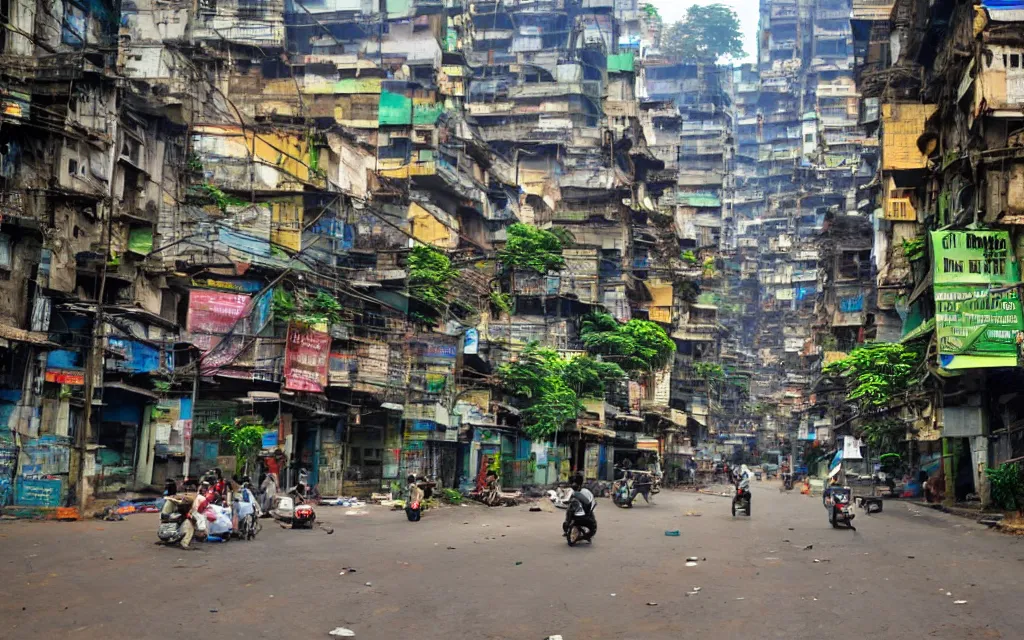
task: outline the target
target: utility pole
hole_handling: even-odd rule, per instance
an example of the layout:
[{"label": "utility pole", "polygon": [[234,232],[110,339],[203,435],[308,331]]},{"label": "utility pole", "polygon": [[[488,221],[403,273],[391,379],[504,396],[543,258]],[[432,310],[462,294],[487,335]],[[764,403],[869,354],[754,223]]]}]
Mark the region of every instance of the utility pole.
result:
[{"label": "utility pole", "polygon": [[108,203],[105,246],[106,248],[100,272],[100,280],[96,305],[96,310],[90,333],[89,349],[85,365],[84,382],[84,392],[85,404],[82,425],[77,435],[79,458],[76,501],[81,515],[83,515],[88,497],[85,486],[85,466],[89,441],[92,435],[92,411],[96,376],[102,374],[103,358],[102,340],[103,340],[102,330],[104,322],[104,301],[107,277],[107,266],[110,256],[112,219],[113,215],[113,199],[109,198]]},{"label": "utility pole", "polygon": [[118,107],[113,121],[112,144],[110,148],[110,160],[108,170],[108,192],[104,201],[106,206],[103,213],[106,217],[104,230],[105,238],[101,238],[101,242],[105,248],[99,273],[99,282],[95,313],[89,337],[89,349],[86,358],[83,389],[85,404],[81,429],[76,434],[79,456],[79,462],[76,487],[76,503],[80,513],[83,517],[88,497],[85,486],[85,466],[89,441],[92,436],[93,397],[95,392],[95,377],[102,375],[104,351],[103,347],[104,301],[112,241],[112,224],[116,202],[114,197],[115,171],[120,151],[120,115],[121,109],[120,90],[115,90]]}]

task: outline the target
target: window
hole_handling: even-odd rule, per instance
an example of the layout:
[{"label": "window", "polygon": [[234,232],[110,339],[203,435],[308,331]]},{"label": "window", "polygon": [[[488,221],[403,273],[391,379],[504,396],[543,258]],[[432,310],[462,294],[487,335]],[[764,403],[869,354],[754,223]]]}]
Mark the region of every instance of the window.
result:
[{"label": "window", "polygon": [[1010,68],[1020,68],[1021,64],[1021,54],[1010,54]]},{"label": "window", "polygon": [[12,256],[12,244],[11,237],[6,234],[0,234],[0,269],[11,270],[13,261]]},{"label": "window", "polygon": [[804,135],[804,142],[813,142],[814,140],[814,134],[812,133],[808,133]]},{"label": "window", "polygon": [[62,27],[62,42],[73,47],[81,47],[85,44],[86,38],[88,13],[84,7],[67,2],[64,6],[64,15]]}]

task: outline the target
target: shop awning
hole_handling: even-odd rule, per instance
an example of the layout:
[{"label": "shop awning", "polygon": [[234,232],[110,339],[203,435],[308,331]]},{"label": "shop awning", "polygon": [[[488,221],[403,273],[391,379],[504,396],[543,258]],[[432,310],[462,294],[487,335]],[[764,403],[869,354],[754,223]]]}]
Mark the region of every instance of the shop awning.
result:
[{"label": "shop awning", "polygon": [[103,386],[107,389],[114,389],[137,395],[155,400],[159,400],[162,398],[159,394],[149,390],[137,387],[120,382],[111,381],[103,382]]},{"label": "shop awning", "polygon": [[659,451],[659,441],[656,439],[646,439],[642,440],[638,439],[636,443],[637,449],[642,450]]},{"label": "shop awning", "polygon": [[935,320],[934,317],[922,323],[908,333],[899,340],[900,344],[905,344],[909,342],[923,337],[932,332],[935,328]]},{"label": "shop awning", "polygon": [[578,425],[578,429],[581,434],[599,437],[603,437],[614,438],[616,434],[614,430],[591,425],[581,424]]}]

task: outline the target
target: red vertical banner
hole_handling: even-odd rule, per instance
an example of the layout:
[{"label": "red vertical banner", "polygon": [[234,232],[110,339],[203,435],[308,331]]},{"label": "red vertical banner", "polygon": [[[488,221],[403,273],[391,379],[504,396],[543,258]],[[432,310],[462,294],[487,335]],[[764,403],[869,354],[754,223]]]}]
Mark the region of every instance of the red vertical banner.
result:
[{"label": "red vertical banner", "polygon": [[284,368],[285,382],[285,389],[298,391],[323,392],[328,382],[328,374],[331,338],[328,334],[291,325],[288,334]]}]

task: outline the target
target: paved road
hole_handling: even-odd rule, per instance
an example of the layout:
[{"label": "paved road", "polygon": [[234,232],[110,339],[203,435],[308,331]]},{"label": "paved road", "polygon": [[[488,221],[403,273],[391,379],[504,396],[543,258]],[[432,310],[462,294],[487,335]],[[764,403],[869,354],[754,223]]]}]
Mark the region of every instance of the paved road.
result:
[{"label": "paved road", "polygon": [[[283,530],[269,525],[255,542],[205,546],[206,551],[189,553],[153,546],[156,515],[136,515],[121,523],[0,523],[0,638],[255,638],[326,638],[329,630],[346,626],[362,639],[541,639],[559,633],[567,640],[676,638],[700,632],[708,638],[1021,638],[1024,553],[1022,542],[955,517],[890,502],[882,515],[858,516],[856,532],[830,529],[819,500],[760,486],[754,488],[754,518],[730,518],[728,498],[679,492],[660,493],[656,505],[619,510],[603,499],[598,509],[600,529],[594,545],[570,549],[559,536],[562,512],[473,506],[436,510],[415,524],[377,506],[364,515],[345,515],[345,509],[320,509],[337,532]],[[685,567],[687,555],[702,558],[697,567]],[[681,537],[663,535],[678,528]]]}]

